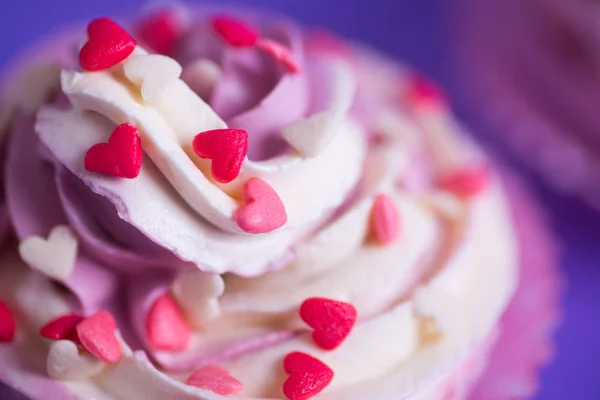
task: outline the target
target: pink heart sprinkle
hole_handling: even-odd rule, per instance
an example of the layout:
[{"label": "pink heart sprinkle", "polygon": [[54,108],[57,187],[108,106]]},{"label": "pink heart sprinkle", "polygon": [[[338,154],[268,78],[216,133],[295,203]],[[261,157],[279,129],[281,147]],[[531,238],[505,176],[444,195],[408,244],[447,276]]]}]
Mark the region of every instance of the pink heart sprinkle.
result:
[{"label": "pink heart sprinkle", "polygon": [[393,243],[398,238],[400,230],[400,217],[394,201],[388,194],[380,194],[376,196],[373,204],[372,215],[372,219],[373,229],[378,239],[382,244],[387,245]]},{"label": "pink heart sprinkle", "polygon": [[235,47],[253,47],[259,38],[259,34],[256,28],[235,18],[228,16],[217,16],[213,18],[212,23],[214,29],[226,42]]},{"label": "pink heart sprinkle", "polygon": [[153,348],[158,350],[175,351],[183,351],[188,347],[191,336],[191,330],[188,323],[183,316],[176,301],[169,294],[163,294],[157,298],[151,307],[146,318],[146,336],[148,341]]},{"label": "pink heart sprinkle", "polygon": [[486,165],[474,165],[476,166],[467,167],[448,173],[439,180],[439,187],[443,190],[448,191],[463,199],[471,199],[483,191],[488,185],[490,178],[490,168]]},{"label": "pink heart sprinkle", "polygon": [[266,233],[279,228],[287,222],[287,214],[284,205],[279,196],[271,186],[266,182],[258,178],[250,178],[244,185],[242,191],[242,197],[245,204],[241,206],[236,210],[235,217],[239,226],[243,231],[254,234]]},{"label": "pink heart sprinkle", "polygon": [[275,41],[268,39],[259,39],[256,44],[256,48],[264,52],[272,57],[277,61],[281,63],[290,73],[302,73],[302,68],[292,53],[289,48]]},{"label": "pink heart sprinkle", "polygon": [[76,314],[70,314],[62,316],[50,321],[40,329],[40,335],[46,338],[56,340],[69,340],[74,342],[77,344],[81,344],[81,343],[77,334],[77,325],[85,319],[81,316]]},{"label": "pink heart sprinkle", "polygon": [[0,343],[9,343],[13,341],[15,335],[16,327],[15,321],[11,311],[8,307],[4,302],[0,300]]},{"label": "pink heart sprinkle", "polygon": [[327,387],[334,377],[334,372],[325,364],[319,360],[307,354],[299,352],[294,352],[287,355],[284,360],[284,369],[291,376],[284,382],[283,391],[286,397],[291,400],[305,400],[315,396]]},{"label": "pink heart sprinkle", "polygon": [[122,355],[122,349],[116,335],[117,326],[114,317],[107,311],[101,311],[85,319],[77,325],[76,330],[80,341],[84,348],[90,352],[94,356],[102,361],[110,364],[118,362]]},{"label": "pink heart sprinkle", "polygon": [[446,97],[439,85],[430,79],[420,74],[414,74],[409,83],[407,94],[407,99],[410,104],[418,106],[444,106],[447,102]]},{"label": "pink heart sprinkle", "polygon": [[230,375],[228,371],[218,366],[212,365],[208,365],[197,370],[188,378],[186,382],[188,385],[208,390],[223,396],[240,393],[244,388],[242,383]]},{"label": "pink heart sprinkle", "polygon": [[350,304],[338,301],[322,298],[309,298],[304,301],[300,308],[299,313],[304,322],[314,329],[312,337],[316,344],[320,347],[327,350],[332,350],[338,347],[347,337],[350,333],[357,319],[357,312],[354,306]]},{"label": "pink heart sprinkle", "polygon": [[172,10],[165,10],[153,14],[143,19],[138,28],[139,36],[145,43],[158,53],[169,56],[173,53],[182,35],[182,31],[180,22],[177,13]]}]

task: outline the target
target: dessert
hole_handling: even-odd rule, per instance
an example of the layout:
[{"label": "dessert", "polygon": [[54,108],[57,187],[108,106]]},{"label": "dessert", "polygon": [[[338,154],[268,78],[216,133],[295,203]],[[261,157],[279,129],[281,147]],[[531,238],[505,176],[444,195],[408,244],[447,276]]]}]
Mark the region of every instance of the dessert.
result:
[{"label": "dessert", "polygon": [[555,287],[551,241],[523,189],[505,189],[515,179],[502,176],[463,132],[436,86],[415,72],[362,47],[347,44],[330,34],[307,32],[281,17],[243,12],[174,9],[155,11],[127,24],[100,17],[83,28],[49,39],[16,67],[28,86],[9,84],[5,95],[3,224],[6,242],[0,265],[0,380],[33,399],[218,399],[227,397],[309,399],[464,399],[472,389],[503,399],[516,394],[475,386],[497,351],[496,343],[514,343],[502,331],[512,332],[501,314],[508,309],[523,315],[516,286],[531,268],[523,255],[532,244],[542,259],[535,263],[545,278],[538,286],[540,303],[535,310],[528,348],[513,359],[526,369],[515,378],[530,383],[549,346],[547,326],[554,321]]}]

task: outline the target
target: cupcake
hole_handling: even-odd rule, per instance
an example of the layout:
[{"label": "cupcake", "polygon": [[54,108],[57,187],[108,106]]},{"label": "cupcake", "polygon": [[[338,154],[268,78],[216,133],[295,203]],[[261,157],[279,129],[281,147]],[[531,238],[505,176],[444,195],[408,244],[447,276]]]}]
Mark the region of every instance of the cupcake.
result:
[{"label": "cupcake", "polygon": [[600,138],[597,133],[600,122],[596,108],[600,86],[598,46],[600,39],[596,21],[598,13],[597,5],[592,2],[575,2],[562,0],[492,1],[477,1],[465,0],[458,3],[453,18],[453,30],[456,34],[453,57],[455,61],[457,82],[461,82],[461,94],[472,120],[490,134],[486,138],[496,146],[545,179],[552,188],[563,194],[580,198],[593,208],[600,209]]},{"label": "cupcake", "polygon": [[[537,370],[550,357],[557,288],[553,242],[535,204],[513,178],[495,168],[454,119],[439,88],[425,77],[368,49],[348,44],[330,33],[305,31],[283,17],[241,11],[204,8],[155,10],[125,24],[103,17],[40,43],[9,71],[4,97],[2,230],[4,250],[0,262],[0,381],[30,399],[219,399],[228,397],[258,399],[468,399],[522,399],[534,393]],[[537,289],[535,302],[527,295],[531,286]]]}]

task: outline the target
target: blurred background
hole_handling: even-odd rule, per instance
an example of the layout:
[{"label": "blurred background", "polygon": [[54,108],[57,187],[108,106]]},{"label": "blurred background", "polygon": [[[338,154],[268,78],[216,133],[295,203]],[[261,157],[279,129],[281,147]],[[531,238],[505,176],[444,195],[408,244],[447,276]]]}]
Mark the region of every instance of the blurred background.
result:
[{"label": "blurred background", "polygon": [[[600,358],[600,214],[600,25],[600,3],[568,0],[245,0],[234,1],[219,0],[219,4],[239,4],[286,13],[307,25],[323,25],[351,39],[369,44],[407,62],[441,82],[446,88],[461,119],[494,156],[518,168],[546,206],[562,246],[562,263],[567,285],[564,301],[563,325],[557,334],[558,350],[555,360],[543,373],[538,400],[600,400],[600,379],[597,363]],[[0,15],[0,66],[4,67],[24,47],[61,26],[103,15],[126,15],[149,3],[145,0],[3,0]]]}]

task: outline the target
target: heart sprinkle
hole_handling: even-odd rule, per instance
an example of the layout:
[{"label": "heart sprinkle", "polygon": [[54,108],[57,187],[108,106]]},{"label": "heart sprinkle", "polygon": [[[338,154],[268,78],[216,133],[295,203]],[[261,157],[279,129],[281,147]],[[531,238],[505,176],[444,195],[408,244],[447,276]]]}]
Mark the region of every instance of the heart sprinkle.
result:
[{"label": "heart sprinkle", "polygon": [[141,141],[136,127],[130,124],[122,124],[117,127],[110,136],[108,143],[101,143],[93,145],[86,153],[84,161],[85,169],[90,172],[95,172],[112,176],[132,179],[138,176],[141,170],[143,153],[141,145]]},{"label": "heart sprinkle", "polygon": [[16,330],[16,326],[14,318],[11,311],[5,303],[0,299],[0,343],[9,343],[13,341],[15,334]]},{"label": "heart sprinkle", "polygon": [[89,40],[82,48],[79,55],[79,59],[81,67],[88,71],[98,71],[107,69],[116,65],[131,55],[137,44],[135,40],[120,26],[115,22],[108,18],[100,18],[91,22],[88,26],[88,32]]},{"label": "heart sprinkle", "polygon": [[122,350],[119,342],[116,336],[117,330],[116,322],[113,316],[107,311],[101,311],[80,322],[76,327],[77,334],[80,341],[84,348],[97,358],[105,362],[110,364],[118,362],[122,355]]},{"label": "heart sprinkle", "polygon": [[374,232],[379,241],[384,245],[388,245],[392,243],[398,238],[400,229],[400,217],[394,200],[388,194],[378,194],[375,199],[373,205],[371,217]]},{"label": "heart sprinkle", "polygon": [[256,28],[235,18],[228,16],[217,16],[212,19],[212,25],[214,29],[226,42],[235,47],[251,47],[255,45],[259,37],[259,34]]},{"label": "heart sprinkle", "polygon": [[104,363],[86,352],[80,352],[78,346],[71,341],[65,340],[59,340],[51,344],[46,362],[46,369],[49,376],[54,379],[67,380],[80,380],[87,379],[97,374],[105,367]]},{"label": "heart sprinkle", "polygon": [[256,42],[256,48],[264,52],[272,57],[277,61],[281,63],[290,73],[301,73],[302,69],[299,63],[295,58],[290,49],[283,45],[275,41],[268,39],[261,39]]},{"label": "heart sprinkle", "polygon": [[270,232],[283,226],[287,221],[287,215],[285,207],[279,196],[271,186],[266,182],[258,178],[250,178],[244,185],[242,189],[242,197],[245,204],[239,207],[234,214],[239,227],[246,232],[254,234],[258,234]]},{"label": "heart sprinkle", "polygon": [[70,314],[62,316],[50,321],[40,329],[40,335],[46,338],[56,340],[69,340],[77,344],[81,344],[81,343],[77,334],[77,325],[85,319],[81,316],[76,314]]},{"label": "heart sprinkle", "polygon": [[244,388],[242,383],[230,375],[228,371],[218,366],[212,365],[208,365],[197,370],[187,379],[186,383],[191,386],[197,387],[203,389],[209,390],[217,394],[225,396],[240,393]]},{"label": "heart sprinkle", "polygon": [[37,236],[32,236],[25,239],[19,244],[19,252],[21,259],[31,267],[49,277],[63,282],[68,280],[74,271],[77,255],[78,241],[70,227],[63,225],[58,225],[52,229],[47,239]]},{"label": "heart sprinkle", "polygon": [[194,151],[200,158],[207,159],[212,159],[211,170],[213,176],[216,181],[223,183],[227,183],[233,181],[239,174],[243,162],[248,150],[248,135],[246,131],[237,129],[218,129],[200,133],[193,139],[193,147]]},{"label": "heart sprinkle", "polygon": [[490,178],[490,171],[488,165],[479,165],[457,170],[447,174],[439,180],[439,187],[443,190],[450,192],[462,199],[471,199],[483,191],[488,185]]},{"label": "heart sprinkle", "polygon": [[305,400],[315,396],[328,386],[334,377],[334,373],[329,367],[319,360],[307,354],[299,352],[294,352],[287,355],[284,360],[284,369],[290,375],[283,385],[283,392],[289,400]]},{"label": "heart sprinkle", "polygon": [[169,294],[163,294],[156,299],[147,314],[145,327],[147,340],[152,347],[157,350],[174,351],[183,351],[187,348],[191,339],[191,331],[187,322],[184,318],[175,300]]},{"label": "heart sprinkle", "polygon": [[410,104],[420,106],[420,105],[429,106],[442,106],[447,104],[446,96],[436,83],[426,77],[419,74],[414,74],[409,83],[406,96],[407,100]]},{"label": "heart sprinkle", "polygon": [[338,347],[346,338],[350,333],[357,319],[357,312],[354,306],[348,303],[322,298],[309,298],[304,301],[301,306],[299,312],[300,316],[304,322],[314,329],[312,337],[316,344],[320,347],[326,350],[332,350]]},{"label": "heart sprinkle", "polygon": [[143,100],[151,104],[159,104],[168,100],[174,84],[178,82],[182,71],[182,67],[178,62],[171,58],[163,55],[154,54],[144,55],[132,56],[124,63],[123,68],[124,73],[128,80],[139,87]]},{"label": "heart sprinkle", "polygon": [[172,55],[182,35],[182,31],[178,15],[174,10],[162,10],[146,17],[141,22],[138,28],[139,36],[145,43],[159,54],[167,55]]}]

